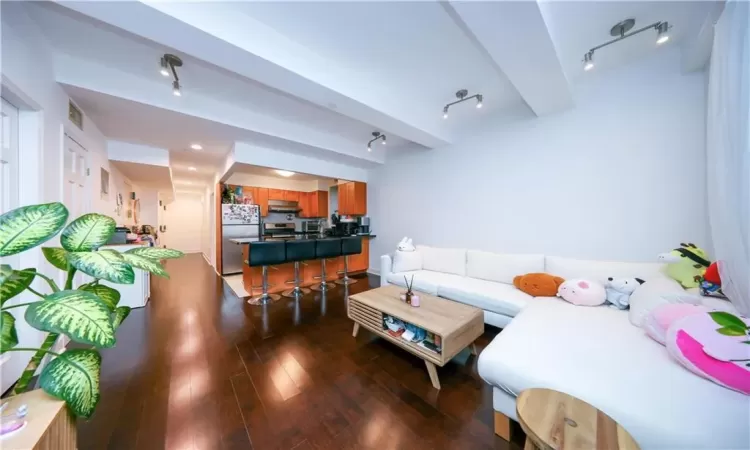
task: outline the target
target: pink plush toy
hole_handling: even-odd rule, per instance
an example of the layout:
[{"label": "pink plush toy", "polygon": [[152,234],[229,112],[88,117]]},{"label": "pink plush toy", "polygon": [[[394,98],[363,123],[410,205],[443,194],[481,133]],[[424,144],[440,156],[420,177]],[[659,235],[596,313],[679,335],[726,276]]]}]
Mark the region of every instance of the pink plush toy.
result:
[{"label": "pink plush toy", "polygon": [[[666,337],[666,347],[670,356],[687,369],[696,374],[722,386],[742,393],[750,396],[750,368],[746,365],[750,359],[750,345],[742,343],[748,336],[728,336],[721,334],[716,331],[720,326],[706,313],[690,315],[676,321],[669,327]],[[750,323],[746,318],[745,323]]]},{"label": "pink plush toy", "polygon": [[560,285],[557,295],[567,301],[575,305],[582,306],[597,306],[603,304],[606,300],[606,292],[604,286],[600,283],[594,281],[579,279],[575,279],[566,281]]},{"label": "pink plush toy", "polygon": [[647,335],[662,345],[666,345],[666,337],[667,331],[672,323],[684,317],[694,314],[705,313],[709,311],[707,307],[700,305],[696,305],[684,303],[670,303],[658,306],[647,316],[642,326]]}]

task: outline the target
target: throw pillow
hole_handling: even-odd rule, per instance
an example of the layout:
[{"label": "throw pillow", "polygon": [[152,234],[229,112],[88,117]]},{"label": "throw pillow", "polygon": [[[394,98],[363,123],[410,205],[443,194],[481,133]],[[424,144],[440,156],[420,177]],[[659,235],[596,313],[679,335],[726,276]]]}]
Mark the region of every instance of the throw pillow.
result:
[{"label": "throw pillow", "polygon": [[559,277],[544,273],[528,273],[528,274],[516,276],[513,280],[513,283],[515,287],[525,293],[535,297],[552,297],[556,296],[560,286],[565,280]]},{"label": "throw pillow", "polygon": [[422,269],[422,256],[421,252],[417,251],[405,252],[407,251],[396,251],[394,255],[392,270],[395,273],[420,270]]},{"label": "throw pillow", "polygon": [[643,327],[647,335],[662,345],[666,345],[666,337],[667,331],[672,323],[682,318],[694,314],[709,312],[709,309],[701,305],[697,305],[684,303],[670,303],[660,305],[653,309],[644,322]]},{"label": "throw pillow", "polygon": [[700,303],[693,300],[694,296],[687,295],[685,291],[678,282],[665,276],[660,276],[647,281],[632,293],[630,300],[629,320],[635,326],[642,327],[649,314],[657,307],[663,304],[676,303],[691,303],[695,304]]}]

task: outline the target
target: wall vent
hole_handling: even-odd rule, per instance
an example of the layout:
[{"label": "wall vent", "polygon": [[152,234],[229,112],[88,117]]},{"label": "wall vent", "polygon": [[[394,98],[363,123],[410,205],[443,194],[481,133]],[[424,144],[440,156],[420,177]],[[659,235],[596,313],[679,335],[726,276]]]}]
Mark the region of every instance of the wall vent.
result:
[{"label": "wall vent", "polygon": [[83,130],[83,116],[82,112],[79,108],[74,105],[72,101],[69,101],[69,120],[79,128],[79,129]]}]

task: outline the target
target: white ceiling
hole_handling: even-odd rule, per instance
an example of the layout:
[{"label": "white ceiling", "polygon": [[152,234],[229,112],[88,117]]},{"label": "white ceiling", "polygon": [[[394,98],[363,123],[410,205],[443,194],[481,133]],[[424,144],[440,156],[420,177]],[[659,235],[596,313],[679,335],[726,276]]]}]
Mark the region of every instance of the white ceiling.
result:
[{"label": "white ceiling", "polygon": [[[637,28],[662,19],[673,25],[669,46],[679,45],[684,38],[697,33],[710,8],[710,2],[547,1],[506,4],[491,2],[307,2],[68,2],[24,5],[59,55],[55,60],[58,80],[108,138],[170,149],[175,181],[209,182],[234,141],[366,168],[373,167],[394,154],[428,149],[450,144],[489,124],[500,125],[517,112],[551,113],[572,105],[569,81],[586,81],[579,62],[586,50],[611,38],[608,30],[617,21],[634,16]],[[648,32],[596,52],[597,70],[613,69],[656,51],[653,33]],[[178,70],[183,88],[183,98],[171,97],[170,80],[158,74],[158,58],[165,52],[177,53],[186,64]],[[461,88],[484,95],[484,108],[476,109],[472,103],[452,107],[449,120],[442,120],[442,105],[455,100],[454,92]],[[366,144],[373,129],[388,135],[388,145],[367,153]],[[186,148],[194,140],[203,143],[205,151],[197,154]],[[200,170],[188,172],[189,165]]]},{"label": "white ceiling", "polygon": [[309,174],[297,173],[290,177],[285,177],[277,173],[276,169],[265,167],[256,166],[244,164],[234,173],[246,175],[256,175],[287,180],[298,181],[333,181],[331,179]]},{"label": "white ceiling", "polygon": [[120,161],[111,161],[111,164],[115,166],[121,173],[131,181],[139,186],[152,188],[162,191],[172,191],[172,183],[170,177],[170,171],[168,167],[128,162]]}]

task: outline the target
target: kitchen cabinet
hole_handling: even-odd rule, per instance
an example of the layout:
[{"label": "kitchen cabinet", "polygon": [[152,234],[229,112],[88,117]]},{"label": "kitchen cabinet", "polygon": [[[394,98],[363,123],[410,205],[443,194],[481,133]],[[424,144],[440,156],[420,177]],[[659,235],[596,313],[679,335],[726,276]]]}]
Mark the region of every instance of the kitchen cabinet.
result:
[{"label": "kitchen cabinet", "polygon": [[300,193],[301,192],[297,191],[286,190],[285,192],[284,190],[284,200],[288,201],[299,202],[300,200]]},{"label": "kitchen cabinet", "polygon": [[363,237],[362,240],[362,251],[360,254],[350,255],[348,257],[348,269],[349,273],[361,272],[366,271],[369,267],[369,238]]},{"label": "kitchen cabinet", "polygon": [[311,201],[313,204],[312,208],[315,212],[315,217],[323,218],[327,218],[329,214],[328,207],[328,191],[318,191],[311,192],[312,196]]},{"label": "kitchen cabinet", "polygon": [[268,191],[268,199],[271,200],[285,200],[285,190],[281,189],[275,189],[269,188]]},{"label": "kitchen cabinet", "polygon": [[310,197],[309,193],[303,192],[299,192],[299,206],[301,210],[298,215],[301,218],[305,218],[309,217],[310,201]]},{"label": "kitchen cabinet", "polygon": [[356,215],[361,216],[367,214],[367,206],[366,183],[360,182],[346,182],[338,185],[338,189],[339,195],[338,199],[339,203],[339,215]]},{"label": "kitchen cabinet", "polygon": [[268,214],[269,188],[264,188],[254,187],[250,189],[252,189],[254,202],[260,206],[260,212],[263,217],[267,216]]}]

